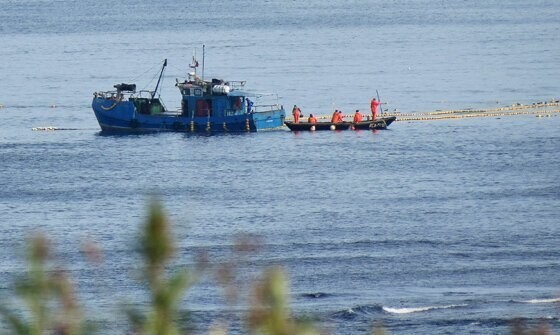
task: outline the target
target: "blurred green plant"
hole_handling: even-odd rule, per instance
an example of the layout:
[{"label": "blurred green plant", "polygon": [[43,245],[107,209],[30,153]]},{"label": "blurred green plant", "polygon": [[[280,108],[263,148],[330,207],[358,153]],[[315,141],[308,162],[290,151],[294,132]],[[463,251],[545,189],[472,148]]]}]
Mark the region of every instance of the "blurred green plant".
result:
[{"label": "blurred green plant", "polygon": [[538,326],[535,328],[528,328],[524,321],[521,319],[515,319],[512,323],[511,334],[514,335],[546,335],[550,334],[550,330],[548,326],[546,324],[542,324]]},{"label": "blurred green plant", "polygon": [[0,305],[0,313],[4,318],[12,334],[24,335],[39,335],[53,333],[59,335],[74,335],[87,334],[91,332],[91,328],[86,327],[82,317],[82,313],[75,296],[73,287],[70,281],[62,270],[53,270],[48,266],[48,262],[50,254],[48,241],[42,235],[37,235],[31,241],[27,256],[28,270],[24,278],[18,280],[15,289],[16,294],[22,301],[27,313],[18,312],[13,309],[9,309],[4,305]]},{"label": "blurred green plant", "polygon": [[276,335],[317,335],[321,333],[315,328],[311,322],[294,320],[290,315],[290,309],[288,308],[287,291],[287,280],[282,270],[276,267],[265,272],[261,281],[254,286],[251,307],[248,317],[248,327],[251,334]]},{"label": "blurred green plant", "polygon": [[144,277],[148,284],[151,302],[150,310],[145,314],[139,310],[129,309],[128,315],[136,334],[143,335],[174,335],[185,334],[184,330],[180,331],[175,321],[178,310],[178,306],[187,289],[195,281],[190,279],[188,270],[181,270],[168,277],[165,269],[172,257],[174,252],[173,242],[171,238],[169,223],[160,204],[152,201],[149,212],[140,241],[140,250],[144,260]]}]

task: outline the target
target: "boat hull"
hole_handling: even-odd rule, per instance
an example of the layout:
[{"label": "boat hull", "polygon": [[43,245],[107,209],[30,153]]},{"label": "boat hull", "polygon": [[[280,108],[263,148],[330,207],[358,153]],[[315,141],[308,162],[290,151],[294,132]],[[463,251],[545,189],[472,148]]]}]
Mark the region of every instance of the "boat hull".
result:
[{"label": "boat hull", "polygon": [[350,122],[335,123],[327,122],[320,122],[316,123],[302,122],[295,123],[290,121],[286,121],[285,124],[290,130],[295,131],[307,131],[312,130],[312,127],[314,127],[313,130],[346,130],[350,128],[351,124]]},{"label": "boat hull", "polygon": [[285,113],[282,108],[274,110],[252,113],[247,113],[235,115],[228,115],[199,117],[194,115],[190,117],[179,114],[162,113],[154,115],[150,114],[138,113],[132,101],[118,101],[106,98],[94,97],[92,107],[99,124],[103,132],[135,133],[152,132],[203,132],[207,133],[242,132],[252,132],[281,129],[285,118]]},{"label": "boat hull", "polygon": [[369,120],[356,123],[353,123],[353,125],[354,129],[359,130],[365,130],[386,129],[390,124],[396,120],[396,119],[395,115],[391,117],[379,118],[374,121]]},{"label": "boat hull", "polygon": [[293,131],[330,130],[346,130],[348,129],[365,130],[386,129],[390,124],[396,120],[396,117],[392,117],[380,118],[374,121],[365,121],[357,123],[347,122],[340,123],[322,122],[315,123],[303,122],[295,123],[290,121],[286,121],[285,124],[289,129]]}]

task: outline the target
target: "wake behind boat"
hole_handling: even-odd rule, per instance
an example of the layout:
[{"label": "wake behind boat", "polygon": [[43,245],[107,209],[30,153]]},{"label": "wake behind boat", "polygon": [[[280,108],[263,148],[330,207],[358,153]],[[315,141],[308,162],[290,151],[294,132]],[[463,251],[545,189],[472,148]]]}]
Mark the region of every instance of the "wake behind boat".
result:
[{"label": "wake behind boat", "polygon": [[353,129],[358,130],[367,130],[386,129],[390,124],[396,120],[396,116],[390,116],[392,117],[378,118],[375,120],[368,120],[360,122],[341,122],[337,123],[329,122],[318,122],[314,123],[306,122],[300,122],[296,123],[292,121],[288,121],[284,122],[287,127],[292,131],[298,131],[341,130]]},{"label": "wake behind boat", "polygon": [[283,128],[285,112],[282,106],[277,103],[261,103],[260,99],[265,95],[250,93],[242,90],[245,85],[245,81],[225,81],[220,79],[204,80],[196,75],[197,62],[193,56],[193,63],[190,67],[196,71],[190,74],[186,80],[175,84],[182,94],[181,109],[177,111],[170,111],[166,109],[157,92],[164,70],[167,65],[167,60],[164,61],[156,87],[154,91],[136,91],[136,84],[114,84],[115,91],[99,92],[94,93],[92,107],[102,131],[107,132],[154,132],[158,131],[201,132],[211,133],[218,132],[252,132]]}]

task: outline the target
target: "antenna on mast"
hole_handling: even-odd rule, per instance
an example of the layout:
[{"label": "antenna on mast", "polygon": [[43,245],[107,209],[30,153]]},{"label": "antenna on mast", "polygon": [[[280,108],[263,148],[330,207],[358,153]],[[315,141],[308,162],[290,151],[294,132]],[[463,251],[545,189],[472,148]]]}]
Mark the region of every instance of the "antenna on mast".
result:
[{"label": "antenna on mast", "polygon": [[194,69],[194,77],[196,81],[196,69],[198,66],[198,61],[196,59],[196,49],[194,49],[193,55],[192,57],[192,61],[190,65],[189,63],[189,67],[192,69]]}]

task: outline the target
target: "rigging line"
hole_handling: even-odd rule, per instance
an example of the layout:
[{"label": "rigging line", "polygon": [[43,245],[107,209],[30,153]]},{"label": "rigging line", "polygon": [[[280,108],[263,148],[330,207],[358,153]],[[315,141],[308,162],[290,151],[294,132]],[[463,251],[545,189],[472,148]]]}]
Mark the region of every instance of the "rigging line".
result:
[{"label": "rigging line", "polygon": [[131,80],[131,82],[135,82],[136,81],[141,77],[145,75],[146,73],[150,72],[155,68],[160,65],[156,63],[157,64],[155,64],[150,68],[139,75]]},{"label": "rigging line", "polygon": [[[168,67],[176,71],[178,72],[176,73],[184,73],[185,70],[172,65],[168,65]],[[188,73],[188,70],[187,71]]]},{"label": "rigging line", "polygon": [[159,76],[159,73],[155,73],[153,77],[150,80],[143,88],[142,90],[148,90],[147,88],[150,86],[157,76]]}]

